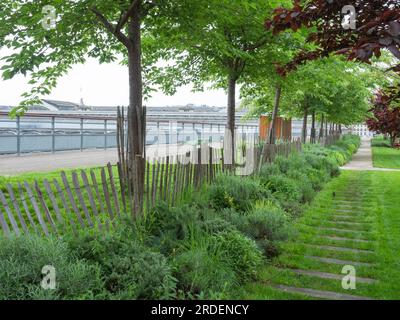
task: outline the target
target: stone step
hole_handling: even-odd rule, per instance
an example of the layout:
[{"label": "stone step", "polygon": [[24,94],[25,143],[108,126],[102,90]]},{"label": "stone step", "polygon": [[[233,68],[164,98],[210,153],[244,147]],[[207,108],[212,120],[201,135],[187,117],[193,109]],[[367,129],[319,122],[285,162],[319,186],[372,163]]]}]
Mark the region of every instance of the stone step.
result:
[{"label": "stone step", "polygon": [[[327,223],[328,224],[328,222],[330,226],[340,229],[345,228],[350,230],[359,231],[369,232],[371,230],[371,226],[367,224],[363,223],[356,222],[328,220]],[[327,224],[327,226],[328,228],[329,226]]]},{"label": "stone step", "polygon": [[358,222],[346,221],[330,220],[333,222],[337,224],[341,224],[351,226],[364,226],[369,225],[364,222]]},{"label": "stone step", "polygon": [[[329,279],[342,281],[345,275],[342,275],[324,272],[315,271],[311,270],[293,269],[287,269],[297,274],[307,276],[315,277],[323,279]],[[370,284],[377,283],[375,279],[359,277],[357,275],[356,280],[357,283],[363,283]]]},{"label": "stone step", "polygon": [[336,241],[349,241],[361,243],[372,243],[371,241],[362,239],[357,239],[341,237],[331,236],[321,236],[321,238],[323,238]]},{"label": "stone step", "polygon": [[369,225],[373,222],[369,221],[365,221],[361,220],[363,219],[362,217],[346,215],[324,215],[326,216],[318,217],[313,217],[315,216],[310,217],[311,219],[316,221],[320,221],[324,219],[329,222],[334,222],[353,223],[367,225]]},{"label": "stone step", "polygon": [[370,232],[371,228],[367,225],[352,224],[351,222],[347,223],[348,222],[343,222],[331,220],[329,220],[323,225],[327,225],[323,227],[320,227],[321,224],[310,222],[307,226],[316,228],[323,229],[337,230],[345,232]]},{"label": "stone step", "polygon": [[337,195],[333,200],[334,202],[349,203],[363,203],[363,201],[357,199],[353,199],[349,200],[343,198],[339,198]]},{"label": "stone step", "polygon": [[333,205],[336,207],[351,208],[355,207],[360,208],[362,207],[358,205],[358,204],[350,202],[344,202],[346,203],[340,202],[333,202]]},{"label": "stone step", "polygon": [[360,193],[359,193],[355,195],[351,195],[339,193],[336,193],[335,197],[332,198],[335,200],[341,200],[354,202],[359,201],[361,201],[365,199],[371,200],[371,197],[368,195],[364,195]]},{"label": "stone step", "polygon": [[372,254],[375,252],[370,250],[358,249],[350,248],[333,246],[325,245],[320,245],[306,244],[309,246],[314,247],[318,249],[335,251],[342,252],[361,253],[365,253]]},{"label": "stone step", "polygon": [[321,262],[334,264],[341,265],[346,266],[344,265],[360,266],[364,266],[369,267],[373,266],[373,264],[364,262],[355,261],[345,260],[330,258],[321,257],[313,256],[304,256],[307,258]]},{"label": "stone step", "polygon": [[[341,220],[347,222],[346,220],[353,220],[358,217],[347,215],[334,215],[330,217],[334,219],[334,220],[339,221]],[[368,221],[363,221],[362,223],[370,224],[372,222]],[[350,222],[354,222],[352,221],[347,221]]]},{"label": "stone step", "polygon": [[335,209],[332,211],[342,213],[350,213],[359,214],[361,210],[353,209],[354,210],[344,209]]},{"label": "stone step", "polygon": [[372,298],[352,295],[339,293],[335,292],[318,290],[313,289],[293,287],[284,285],[273,285],[272,287],[279,290],[290,293],[294,293],[301,294],[308,296],[308,297],[325,299],[330,300],[375,300]]},{"label": "stone step", "polygon": [[331,231],[335,232],[339,232],[356,233],[366,233],[367,231],[360,230],[348,229],[341,228],[325,227],[319,227],[320,230]]},{"label": "stone step", "polygon": [[358,196],[358,197],[351,198],[336,196],[337,197],[333,198],[333,201],[339,201],[351,203],[357,203],[365,205],[374,201],[372,200],[368,197],[363,198]]}]

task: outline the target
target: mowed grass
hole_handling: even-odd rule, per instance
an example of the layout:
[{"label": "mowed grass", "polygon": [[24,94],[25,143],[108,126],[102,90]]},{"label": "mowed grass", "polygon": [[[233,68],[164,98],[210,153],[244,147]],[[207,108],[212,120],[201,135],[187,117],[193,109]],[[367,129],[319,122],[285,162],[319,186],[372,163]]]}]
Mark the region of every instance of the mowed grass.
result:
[{"label": "mowed grass", "polygon": [[376,138],[372,140],[373,162],[373,166],[379,168],[400,169],[400,149],[395,149],[390,147],[390,142],[381,138]]},{"label": "mowed grass", "polygon": [[[400,172],[361,172],[347,171],[342,173],[340,177],[332,181],[308,208],[304,216],[296,222],[297,235],[292,240],[281,245],[282,255],[266,263],[260,272],[259,280],[247,285],[243,290],[241,298],[248,299],[311,299],[305,295],[288,293],[278,290],[274,286],[281,285],[327,291],[379,299],[400,299]],[[355,266],[357,277],[376,279],[376,283],[370,284],[358,282],[355,290],[346,290],[342,288],[341,280],[317,278],[313,276],[299,275],[291,270],[298,269],[330,273],[343,276],[342,271],[343,265],[324,262],[314,260],[309,256],[338,259],[372,264]],[[328,250],[316,247],[321,245],[357,249],[366,251],[354,252],[348,252]],[[326,236],[363,240],[368,240],[363,242],[326,238]],[[344,220],[357,223],[353,225],[344,226],[340,223]],[[343,231],[323,229],[325,228],[345,229]],[[345,205],[339,199],[347,201]]]}]

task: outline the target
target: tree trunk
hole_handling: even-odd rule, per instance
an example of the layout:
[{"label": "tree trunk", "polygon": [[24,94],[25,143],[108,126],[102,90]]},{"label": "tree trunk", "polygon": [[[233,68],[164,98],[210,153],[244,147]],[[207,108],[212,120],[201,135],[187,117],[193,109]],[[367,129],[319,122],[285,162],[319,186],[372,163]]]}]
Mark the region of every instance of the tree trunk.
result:
[{"label": "tree trunk", "polygon": [[143,208],[144,178],[145,176],[145,165],[144,161],[145,147],[145,115],[142,104],[143,92],[141,54],[141,24],[139,10],[140,1],[137,6],[128,25],[128,36],[131,44],[128,49],[129,83],[129,98],[128,121],[128,132],[129,136],[128,147],[128,169],[130,172],[130,183],[132,187],[134,206],[132,214],[137,214],[141,212]]},{"label": "tree trunk", "polygon": [[232,164],[232,167],[234,167],[235,161],[235,123],[236,101],[236,83],[237,79],[234,76],[230,75],[228,77],[228,95],[227,118],[227,123],[225,135],[224,147],[225,151],[224,153],[227,157],[225,159],[225,164]]},{"label": "tree trunk", "polygon": [[325,126],[325,138],[327,138],[329,134],[328,129],[329,124],[328,119],[326,119]]},{"label": "tree trunk", "polygon": [[307,137],[308,129],[307,131],[308,119],[308,108],[305,108],[304,111],[303,121],[302,134],[302,143],[306,143],[307,141]]},{"label": "tree trunk", "polygon": [[321,116],[321,120],[319,134],[319,142],[321,142],[324,136],[324,126],[325,116],[323,113]]},{"label": "tree trunk", "polygon": [[279,113],[279,109],[281,94],[281,86],[277,86],[276,90],[275,97],[274,109],[272,115],[270,129],[269,127],[268,142],[270,144],[275,144],[276,142],[276,126],[277,118]]},{"label": "tree trunk", "polygon": [[390,135],[390,142],[392,149],[395,145],[396,139],[396,136],[394,135]]},{"label": "tree trunk", "polygon": [[313,144],[316,142],[316,115],[314,110],[312,113],[312,120],[311,135],[310,139]]}]

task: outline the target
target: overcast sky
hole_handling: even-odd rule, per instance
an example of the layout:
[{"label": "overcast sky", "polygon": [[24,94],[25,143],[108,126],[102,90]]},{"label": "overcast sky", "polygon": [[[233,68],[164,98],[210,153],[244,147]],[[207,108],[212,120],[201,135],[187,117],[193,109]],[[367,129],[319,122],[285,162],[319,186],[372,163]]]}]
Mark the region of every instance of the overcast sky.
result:
[{"label": "overcast sky", "polygon": [[[92,59],[82,65],[77,65],[65,76],[59,80],[58,85],[49,96],[43,98],[68,101],[79,103],[82,96],[86,105],[107,106],[128,105],[128,79],[127,68],[116,63],[100,65],[96,60]],[[191,103],[198,105],[203,104],[214,106],[226,106],[226,93],[222,90],[208,91],[201,93],[191,93],[191,86],[180,88],[175,96],[166,96],[161,93],[153,93],[153,97],[144,104],[151,106],[176,105],[184,105]],[[17,105],[21,100],[20,95],[29,89],[28,79],[22,76],[18,76],[11,80],[5,81],[0,78],[0,105]],[[4,50],[0,52],[0,57],[4,56]],[[4,62],[0,61],[0,67]]]}]

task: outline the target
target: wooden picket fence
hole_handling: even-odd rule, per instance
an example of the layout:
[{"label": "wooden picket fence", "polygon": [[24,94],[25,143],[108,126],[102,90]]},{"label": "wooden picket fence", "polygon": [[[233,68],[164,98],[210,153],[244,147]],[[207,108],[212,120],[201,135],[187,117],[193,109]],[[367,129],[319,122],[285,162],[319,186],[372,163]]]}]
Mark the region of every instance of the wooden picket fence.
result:
[{"label": "wooden picket fence", "polygon": [[[34,233],[46,236],[53,234],[62,234],[69,231],[76,233],[83,229],[96,228],[103,232],[107,231],[114,227],[117,219],[130,216],[133,201],[127,196],[128,191],[120,174],[122,165],[118,163],[115,168],[109,164],[105,167],[93,169],[74,171],[68,176],[62,171],[58,179],[19,183],[17,185],[7,184],[0,190],[0,230],[6,235],[14,234],[18,236],[22,234]],[[171,206],[176,205],[185,195],[189,191],[199,189],[202,185],[212,183],[217,176],[224,174],[233,174],[232,167],[224,163],[223,149],[212,148],[205,144],[200,147],[196,145],[190,152],[177,156],[169,156],[152,159],[146,159],[146,166],[144,200],[145,211],[150,211],[157,203],[164,202]],[[252,152],[254,161],[249,165],[259,168],[265,163],[273,161],[277,155],[287,156],[294,152],[302,151],[300,140],[276,145],[269,145],[263,148],[251,147],[242,152],[248,155]],[[250,172],[256,173],[257,169]]]},{"label": "wooden picket fence", "polygon": [[200,188],[204,183],[211,183],[218,175],[228,171],[223,161],[223,153],[222,149],[211,148],[207,144],[200,147],[194,147],[193,150],[182,155],[161,157],[156,158],[151,161],[147,160],[146,163],[145,188],[145,206],[147,210],[153,208],[158,202],[162,201],[172,206],[176,204],[184,196],[187,191]]},{"label": "wooden picket fence", "polygon": [[261,147],[255,149],[256,154],[254,159],[257,159],[256,168],[260,169],[264,164],[273,162],[277,156],[282,156],[287,157],[291,154],[295,152],[302,152],[302,146],[301,139],[299,138],[291,141],[278,144],[266,144]]},{"label": "wooden picket fence", "polygon": [[[95,169],[74,171],[68,176],[62,171],[58,179],[29,182],[25,181],[16,185],[8,183],[0,191],[0,229],[5,235],[33,233],[49,236],[51,234],[61,234],[67,230],[77,233],[80,229],[97,228],[104,231],[112,228],[117,218],[128,216],[130,212],[129,206],[133,204],[129,201],[118,173],[119,164],[115,168],[108,163],[107,167]],[[178,156],[169,156],[148,160],[146,164],[145,187],[145,196],[146,210],[149,210],[162,201],[172,206],[179,202],[188,190],[201,187],[205,183],[211,183],[217,175],[222,174],[225,169],[221,157],[222,153],[220,149],[208,148],[199,148],[194,152]]]},{"label": "wooden picket fence", "polygon": [[45,179],[41,182],[36,181],[29,183],[25,181],[16,185],[6,184],[6,190],[0,190],[0,224],[4,234],[14,233],[18,235],[25,233],[34,233],[48,236],[52,234],[59,234],[67,230],[71,230],[75,233],[80,229],[97,227],[101,230],[109,229],[116,217],[122,215],[118,181],[114,181],[112,165],[108,164],[107,168],[75,171],[68,177],[65,172],[61,172],[59,179],[49,181]]}]

